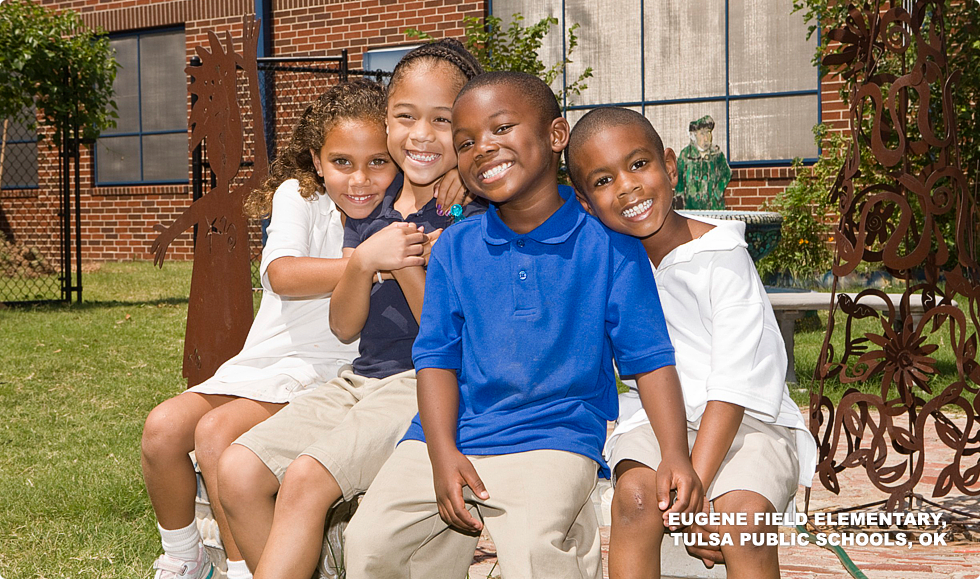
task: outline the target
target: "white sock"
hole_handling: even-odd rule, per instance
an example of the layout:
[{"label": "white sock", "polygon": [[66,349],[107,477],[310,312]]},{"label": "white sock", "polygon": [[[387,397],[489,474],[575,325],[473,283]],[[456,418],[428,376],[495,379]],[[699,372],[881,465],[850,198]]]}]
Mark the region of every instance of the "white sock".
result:
[{"label": "white sock", "polygon": [[195,521],[188,526],[180,529],[172,530],[165,529],[158,524],[158,528],[161,536],[164,553],[175,558],[186,561],[195,561],[199,553],[199,545],[203,543]]},{"label": "white sock", "polygon": [[227,574],[226,572],[227,579],[252,579],[252,575],[247,566],[244,560],[232,561],[234,560],[227,560]]}]

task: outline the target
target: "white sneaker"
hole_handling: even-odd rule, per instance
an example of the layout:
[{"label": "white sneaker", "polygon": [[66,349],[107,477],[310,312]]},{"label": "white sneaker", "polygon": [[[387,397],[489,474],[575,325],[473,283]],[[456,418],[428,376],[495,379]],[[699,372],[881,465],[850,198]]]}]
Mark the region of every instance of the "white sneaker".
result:
[{"label": "white sneaker", "polygon": [[214,567],[205,551],[203,545],[199,545],[197,558],[191,561],[179,559],[163,554],[154,562],[152,567],[157,570],[153,579],[212,579],[214,572]]}]

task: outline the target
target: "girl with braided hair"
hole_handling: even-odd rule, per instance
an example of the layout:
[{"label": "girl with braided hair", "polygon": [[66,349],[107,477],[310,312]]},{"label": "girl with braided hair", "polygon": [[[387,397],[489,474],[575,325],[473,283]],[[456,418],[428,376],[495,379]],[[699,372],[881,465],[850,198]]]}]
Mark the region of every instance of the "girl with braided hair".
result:
[{"label": "girl with braided hair", "polygon": [[[482,71],[477,61],[456,40],[443,40],[414,49],[395,68],[387,92],[387,152],[402,171],[374,210],[346,220],[343,256],[350,258],[333,291],[329,326],[343,341],[360,337],[359,354],[350,369],[239,438],[221,457],[218,476],[222,503],[236,541],[256,578],[311,577],[320,556],[327,512],[338,500],[351,500],[368,487],[418,411],[411,351],[418,327],[429,250],[443,229],[454,221],[485,209],[485,205],[448,206],[437,190],[444,178],[458,178],[451,129],[451,110],[455,97],[467,81]],[[395,280],[385,280],[387,270]]]}]

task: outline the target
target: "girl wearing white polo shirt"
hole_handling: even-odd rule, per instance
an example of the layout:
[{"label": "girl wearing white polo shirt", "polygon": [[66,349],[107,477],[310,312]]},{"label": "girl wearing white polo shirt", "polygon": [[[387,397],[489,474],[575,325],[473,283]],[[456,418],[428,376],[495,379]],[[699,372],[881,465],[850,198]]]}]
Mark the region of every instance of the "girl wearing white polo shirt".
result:
[{"label": "girl wearing white polo shirt", "polygon": [[[243,433],[277,412],[290,401],[334,377],[358,355],[358,344],[342,342],[330,332],[328,322],[330,296],[347,265],[342,250],[345,217],[366,218],[378,205],[399,171],[388,153],[385,128],[386,100],[384,88],[366,80],[335,85],[307,107],[293,132],[288,148],[278,156],[264,185],[246,200],[246,212],[255,217],[272,216],[259,270],[264,294],[242,351],[220,367],[212,378],[158,405],[147,417],[142,438],[142,470],[162,539],[164,553],[154,564],[156,579],[209,579],[214,573],[194,521],[196,478],[188,453],[195,449],[228,559],[228,579],[251,577],[232,536],[218,498],[217,463],[222,452]],[[460,188],[445,186],[442,202],[449,206],[462,194]]]}]

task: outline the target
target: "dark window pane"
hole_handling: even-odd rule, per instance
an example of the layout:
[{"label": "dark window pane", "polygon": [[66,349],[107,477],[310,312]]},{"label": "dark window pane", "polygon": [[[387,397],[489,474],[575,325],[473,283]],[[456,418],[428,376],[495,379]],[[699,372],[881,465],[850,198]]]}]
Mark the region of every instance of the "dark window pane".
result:
[{"label": "dark window pane", "polygon": [[185,132],[175,134],[149,135],[143,136],[143,177],[144,181],[169,181],[188,182],[188,136]]},{"label": "dark window pane", "polygon": [[139,132],[139,80],[138,57],[137,53],[138,43],[137,36],[110,40],[111,45],[114,50],[116,59],[119,65],[113,87],[114,93],[113,99],[117,105],[117,127],[107,130],[104,135]]},{"label": "dark window pane", "polygon": [[185,43],[183,31],[149,34],[140,36],[140,71],[142,103],[142,131],[161,131],[187,128],[187,97],[186,76],[184,72],[185,60]]},{"label": "dark window pane", "polygon": [[34,187],[38,185],[37,142],[19,143],[13,143],[7,142],[3,164],[2,187],[6,188],[27,187]]},{"label": "dark window pane", "polygon": [[137,136],[124,137],[99,138],[97,146],[97,179],[100,184],[115,183],[128,183],[141,181],[139,140]]}]

